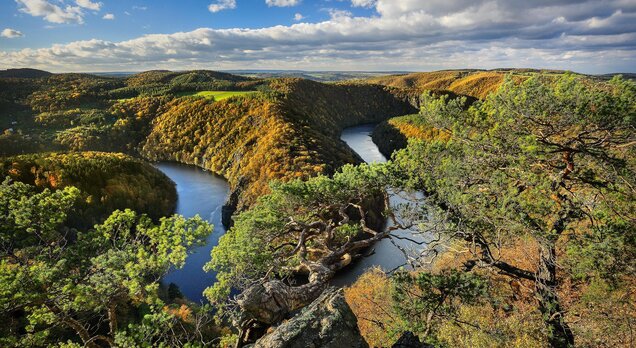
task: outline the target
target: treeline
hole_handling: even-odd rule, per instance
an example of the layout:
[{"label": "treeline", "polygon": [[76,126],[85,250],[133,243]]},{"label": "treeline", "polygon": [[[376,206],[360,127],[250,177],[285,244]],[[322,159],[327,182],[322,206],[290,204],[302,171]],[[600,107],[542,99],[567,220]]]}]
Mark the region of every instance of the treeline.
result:
[{"label": "treeline", "polygon": [[482,99],[487,98],[489,94],[496,92],[498,88],[502,85],[507,75],[511,76],[515,81],[520,82],[538,74],[556,77],[563,74],[563,71],[540,70],[528,69],[496,69],[494,70],[446,70],[430,72],[413,73],[401,75],[394,75],[375,77],[365,80],[366,83],[372,83],[415,91],[419,93],[426,91],[436,91],[451,92],[455,94],[471,98]]},{"label": "treeline", "polygon": [[170,215],[174,212],[177,196],[173,182],[162,173],[149,164],[122,154],[95,152],[81,152],[77,153],[46,153],[0,158],[0,177],[32,185],[39,191],[62,189],[66,187],[77,187],[80,191],[79,201],[75,206],[76,211],[67,218],[71,226],[85,228],[90,227],[102,220],[115,210],[131,209],[146,214],[157,221],[161,217]]},{"label": "treeline", "polygon": [[170,94],[174,95],[183,92],[201,91],[210,90],[232,90],[247,91],[254,90],[263,85],[263,80],[256,80],[231,74],[212,71],[200,70],[180,73],[166,71],[150,71],[137,74],[126,79],[126,86],[109,91],[109,98],[116,99],[132,98],[140,96],[154,96]]}]

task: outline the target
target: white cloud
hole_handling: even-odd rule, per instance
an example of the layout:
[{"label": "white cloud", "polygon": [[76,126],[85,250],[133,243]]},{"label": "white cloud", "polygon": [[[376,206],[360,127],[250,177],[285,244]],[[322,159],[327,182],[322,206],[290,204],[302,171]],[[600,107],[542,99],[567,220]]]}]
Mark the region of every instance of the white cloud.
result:
[{"label": "white cloud", "polygon": [[223,10],[232,9],[236,8],[236,0],[217,0],[217,1],[209,5],[208,8],[210,12],[215,13]]},{"label": "white cloud", "polygon": [[93,2],[90,0],[75,0],[76,4],[81,7],[89,10],[98,11],[100,10],[102,5],[104,5],[100,2]]},{"label": "white cloud", "polygon": [[133,6],[132,8],[133,10],[137,10],[144,11],[148,9],[148,7],[144,6]]},{"label": "white cloud", "polygon": [[3,37],[13,39],[11,38],[16,38],[24,36],[23,33],[17,30],[9,28],[6,28],[0,32],[0,36]]},{"label": "white cloud", "polygon": [[266,4],[271,7],[273,6],[278,7],[288,7],[295,6],[299,4],[300,4],[301,0],[265,0]]},{"label": "white cloud", "polygon": [[427,70],[445,68],[492,68],[505,66],[567,69],[584,72],[632,71],[636,65],[636,6],[629,7],[624,0],[609,0],[600,4],[595,0],[582,0],[575,4],[570,0],[555,0],[546,6],[519,0],[433,0],[440,8],[431,7],[427,2],[412,0],[393,1],[378,0],[375,8],[378,13],[367,17],[356,17],[345,11],[332,11],[329,19],[316,23],[300,23],[255,29],[218,29],[202,28],[187,32],[145,35],[131,40],[116,42],[95,39],[55,45],[47,48],[0,52],[0,68],[28,66],[56,71],[95,71],[204,68],[227,69],[245,68],[409,70]]},{"label": "white cloud", "polygon": [[296,13],[294,16],[294,20],[296,21],[300,21],[305,18],[304,17],[301,13],[300,13]]},{"label": "white cloud", "polygon": [[59,6],[51,3],[45,0],[15,0],[20,6],[20,11],[36,17],[42,17],[48,22],[61,24],[62,23],[83,23],[83,13],[80,6],[72,6],[68,5],[63,9]]},{"label": "white cloud", "polygon": [[351,0],[352,6],[357,7],[361,7],[370,8],[375,6],[377,1],[375,0]]},{"label": "white cloud", "polygon": [[113,20],[115,19],[115,15],[111,13],[106,13],[102,18],[106,20]]},{"label": "white cloud", "polygon": [[331,18],[332,19],[334,19],[346,17],[351,17],[352,15],[352,13],[348,11],[344,10],[329,8],[331,9],[325,9],[328,11]]}]

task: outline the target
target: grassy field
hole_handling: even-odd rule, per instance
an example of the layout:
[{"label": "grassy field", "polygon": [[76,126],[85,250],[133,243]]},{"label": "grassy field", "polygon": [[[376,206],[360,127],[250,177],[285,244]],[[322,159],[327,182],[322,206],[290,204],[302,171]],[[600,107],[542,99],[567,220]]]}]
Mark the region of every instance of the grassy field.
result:
[{"label": "grassy field", "polygon": [[177,94],[180,96],[190,96],[203,97],[209,99],[213,99],[217,101],[229,98],[235,96],[240,96],[252,94],[258,92],[252,91],[201,91],[199,92],[185,92]]}]

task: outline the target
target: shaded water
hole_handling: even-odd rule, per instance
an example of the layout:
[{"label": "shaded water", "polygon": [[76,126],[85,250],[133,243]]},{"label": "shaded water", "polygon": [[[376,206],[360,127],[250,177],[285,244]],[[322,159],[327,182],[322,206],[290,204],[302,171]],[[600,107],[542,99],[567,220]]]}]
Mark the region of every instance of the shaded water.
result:
[{"label": "shaded water", "polygon": [[192,166],[174,163],[159,163],[154,165],[175,182],[178,195],[176,213],[188,217],[192,217],[198,214],[203,218],[214,225],[214,229],[208,238],[205,245],[196,248],[188,255],[185,265],[182,269],[172,270],[162,279],[165,285],[172,283],[177,285],[184,296],[195,302],[204,301],[203,290],[215,282],[215,274],[203,272],[203,265],[210,260],[210,252],[218,243],[219,239],[226,231],[221,222],[221,208],[227,197],[230,188],[224,179],[196,167]]},{"label": "shaded water", "polygon": [[365,162],[370,163],[377,162],[382,163],[387,161],[386,157],[380,152],[377,146],[372,140],[371,135],[377,124],[365,124],[357,126],[345,128],[342,132],[341,139],[362,158]]}]

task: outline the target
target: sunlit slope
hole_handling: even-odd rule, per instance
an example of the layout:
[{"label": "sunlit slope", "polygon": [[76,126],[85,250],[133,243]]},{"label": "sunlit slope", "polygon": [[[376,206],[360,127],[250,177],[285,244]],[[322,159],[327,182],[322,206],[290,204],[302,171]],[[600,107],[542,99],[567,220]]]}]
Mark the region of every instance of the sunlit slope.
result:
[{"label": "sunlit slope", "polygon": [[[525,69],[503,69],[490,71],[476,70],[448,70],[429,72],[421,72],[402,75],[395,75],[376,77],[365,80],[366,82],[407,89],[411,89],[420,92],[427,90],[436,91],[449,91],[458,94],[483,99],[489,94],[497,90],[503,82],[506,75],[510,74],[516,79],[522,80],[538,72],[537,70]],[[558,71],[548,72],[558,74]]]}]

